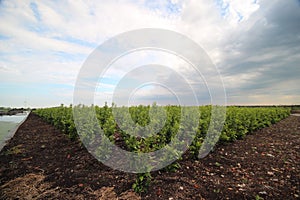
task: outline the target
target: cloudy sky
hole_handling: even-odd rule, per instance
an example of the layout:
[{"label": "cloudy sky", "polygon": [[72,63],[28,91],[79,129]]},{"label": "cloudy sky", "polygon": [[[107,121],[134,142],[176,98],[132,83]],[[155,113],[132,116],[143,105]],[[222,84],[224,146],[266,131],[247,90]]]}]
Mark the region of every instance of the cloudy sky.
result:
[{"label": "cloudy sky", "polygon": [[[56,106],[62,103],[69,104],[73,102],[74,87],[80,70],[90,54],[100,45],[107,40],[123,32],[144,28],[159,28],[174,31],[186,36],[202,47],[217,68],[223,81],[228,104],[300,104],[300,0],[294,0],[186,0],[146,0],[136,1],[132,0],[114,1],[53,1],[1,0],[0,5],[0,106],[23,107],[21,106],[39,107]],[[193,82],[199,90],[200,104],[209,104],[209,92],[204,83],[193,81],[200,76],[188,70],[188,64],[178,57],[162,52],[144,50],[130,54],[121,59],[108,69],[106,74],[100,77],[98,88],[95,94],[95,103],[102,105],[104,101],[111,102],[112,98],[122,94],[126,84],[131,85],[136,80],[147,80],[157,83],[153,85],[136,81],[132,91],[127,93],[127,102],[136,103],[148,103],[154,100],[172,104],[177,95],[189,97],[186,84],[176,84],[176,75],[182,75],[189,83]],[[170,67],[169,71],[160,69],[156,66],[150,70],[140,70],[131,66],[146,66],[154,63]],[[216,76],[206,73],[206,80],[213,80]]]}]

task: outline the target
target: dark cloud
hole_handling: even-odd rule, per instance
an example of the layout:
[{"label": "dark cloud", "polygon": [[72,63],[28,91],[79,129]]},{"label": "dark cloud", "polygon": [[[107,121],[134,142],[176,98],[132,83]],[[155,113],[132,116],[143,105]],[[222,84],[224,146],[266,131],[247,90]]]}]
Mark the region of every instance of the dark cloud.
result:
[{"label": "dark cloud", "polygon": [[300,90],[298,86],[300,83],[299,75],[300,77],[300,6],[299,1],[279,1],[267,9],[264,9],[269,2],[263,1],[259,10],[254,14],[258,19],[250,29],[242,29],[232,35],[223,42],[226,58],[221,69],[222,74],[226,77],[237,77],[258,72],[257,75],[232,88],[227,88],[229,95],[238,93],[243,94],[271,94],[284,95],[289,94],[300,95]]}]

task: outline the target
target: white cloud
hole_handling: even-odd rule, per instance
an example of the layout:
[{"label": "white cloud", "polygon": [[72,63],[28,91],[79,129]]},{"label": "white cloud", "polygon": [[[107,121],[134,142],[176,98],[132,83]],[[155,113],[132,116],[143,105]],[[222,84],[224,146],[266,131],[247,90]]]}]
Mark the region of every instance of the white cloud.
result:
[{"label": "white cloud", "polygon": [[[237,0],[193,0],[189,1],[185,0],[159,1],[159,5],[153,1],[84,1],[66,1],[58,3],[51,1],[15,1],[0,1],[0,59],[1,83],[8,85],[19,84],[21,88],[28,84],[54,84],[73,87],[80,68],[87,57],[95,47],[107,39],[125,31],[142,28],[160,28],[177,31],[188,36],[204,48],[214,63],[218,66],[224,77],[225,85],[232,96],[231,102],[249,102],[244,99],[246,91],[254,91],[253,98],[248,97],[254,102],[263,102],[258,100],[261,92],[256,84],[261,83],[263,89],[268,90],[274,82],[278,82],[278,87],[276,91],[263,99],[272,101],[272,96],[289,95],[289,98],[278,98],[283,102],[297,102],[296,96],[300,92],[292,85],[299,85],[294,76],[298,73],[296,65],[299,61],[299,28],[294,25],[298,23],[297,6],[295,2],[270,1],[262,0],[258,1],[248,0],[243,1]],[[167,56],[163,52],[160,56],[148,57],[145,52],[138,55],[128,56],[127,60],[123,60],[123,65],[129,64],[136,65],[145,64],[151,59],[163,64],[171,66],[187,77],[191,82],[195,79],[195,75],[190,73],[182,60]],[[106,78],[121,78],[128,68],[112,68]],[[72,99],[72,89],[66,88],[61,89],[54,87],[50,93],[57,94],[62,93]],[[29,98],[38,105],[59,104],[56,99],[44,98],[42,103],[32,100],[38,95],[33,95]],[[14,98],[14,104],[19,105],[23,104],[23,99]],[[115,83],[107,83],[104,88],[110,90]],[[285,94],[285,88],[294,88],[289,94]],[[8,105],[12,98],[7,96],[5,101]],[[162,94],[168,92],[159,89],[155,92]],[[32,3],[36,3],[35,9],[31,9]],[[284,66],[292,72],[283,71]],[[108,98],[111,92],[105,91]],[[214,76],[206,77],[212,80]],[[291,81],[285,81],[290,77]],[[280,9],[285,6],[285,10]]]},{"label": "white cloud", "polygon": [[237,25],[238,22],[240,22],[248,20],[253,13],[259,9],[259,4],[252,0],[242,0],[244,1],[236,0],[224,0],[224,4],[227,4],[228,6],[228,11],[226,16],[225,16],[229,21],[229,23],[233,25]]}]

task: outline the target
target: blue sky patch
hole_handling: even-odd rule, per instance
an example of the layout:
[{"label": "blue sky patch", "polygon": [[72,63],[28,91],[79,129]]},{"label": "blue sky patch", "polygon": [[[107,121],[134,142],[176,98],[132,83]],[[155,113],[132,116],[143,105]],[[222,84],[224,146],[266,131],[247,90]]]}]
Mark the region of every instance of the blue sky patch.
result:
[{"label": "blue sky patch", "polygon": [[38,8],[37,4],[33,2],[31,2],[30,5],[31,10],[32,10],[34,15],[37,20],[37,21],[41,21],[41,16],[39,11]]},{"label": "blue sky patch", "polygon": [[5,35],[0,34],[0,40],[6,40],[10,39],[10,37]]},{"label": "blue sky patch", "polygon": [[84,54],[82,54],[76,53],[78,54],[71,53],[60,51],[52,51],[52,53],[51,54],[59,58],[60,61],[82,61],[86,59],[88,55]]},{"label": "blue sky patch", "polygon": [[165,14],[166,16],[171,15],[179,15],[182,9],[182,6],[180,4],[172,3],[172,1],[170,0],[165,1],[155,0],[146,0],[145,2],[145,6],[151,10],[155,10],[154,11],[158,10]]},{"label": "blue sky patch", "polygon": [[226,3],[222,0],[215,0],[215,4],[219,10],[222,17],[226,17],[228,15],[229,11],[229,3]]},{"label": "blue sky patch", "polygon": [[98,44],[90,42],[76,38],[68,36],[62,37],[54,36],[56,37],[51,37],[54,39],[67,42],[77,44],[83,46],[94,48],[97,47]]}]

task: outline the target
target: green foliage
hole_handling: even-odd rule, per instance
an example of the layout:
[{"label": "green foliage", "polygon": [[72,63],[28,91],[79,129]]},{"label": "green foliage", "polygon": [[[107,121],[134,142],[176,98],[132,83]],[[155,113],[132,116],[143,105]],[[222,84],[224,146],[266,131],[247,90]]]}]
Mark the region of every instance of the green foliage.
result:
[{"label": "green foliage", "polygon": [[222,133],[220,137],[220,142],[228,142],[243,138],[247,134],[259,129],[270,126],[270,125],[275,123],[290,115],[290,108],[276,107],[262,107],[258,108],[238,107],[228,107],[226,113],[226,121]]},{"label": "green foliage", "polygon": [[150,173],[151,172],[146,172],[148,173],[143,173],[137,174],[137,177],[134,184],[132,186],[133,190],[137,193],[141,193],[147,191],[148,188],[150,184],[152,177]]},{"label": "green foliage", "polygon": [[62,105],[58,107],[39,109],[35,110],[34,112],[44,119],[46,121],[62,131],[66,134],[72,139],[75,139],[77,136],[75,125],[73,119],[72,108],[72,104],[68,107],[64,107],[62,103]]},{"label": "green foliage", "polygon": [[[80,121],[82,130],[81,139],[86,142],[94,140],[101,129],[110,141],[114,143],[114,133],[119,133],[130,151],[143,153],[155,151],[164,147],[172,141],[175,146],[182,146],[185,138],[196,131],[196,135],[192,143],[189,147],[189,151],[192,157],[196,158],[207,133],[209,126],[212,125],[211,116],[212,106],[189,107],[171,106],[160,107],[155,104],[151,106],[147,106],[117,107],[114,105],[110,108],[106,103],[104,107],[77,105],[78,111],[82,113]],[[290,114],[290,108],[278,107],[263,107],[255,108],[230,106],[226,108],[226,120],[220,138],[220,142],[229,142],[243,138],[247,134],[275,123],[286,117]],[[78,138],[73,117],[72,104],[68,107],[62,105],[58,107],[39,109],[35,110],[34,112],[69,136],[72,139]],[[142,135],[146,131],[152,134],[147,137]],[[95,111],[98,123],[92,117]],[[196,119],[198,121],[198,127],[194,127]],[[174,139],[180,132],[181,138]],[[193,115],[199,111],[201,116]],[[151,112],[154,113],[156,117],[151,117]],[[120,119],[117,124],[115,117]],[[153,126],[149,127],[149,123],[153,123]],[[162,123],[164,124],[159,130],[159,127]],[[173,152],[174,155],[181,152]],[[126,131],[122,130],[120,127],[124,128]],[[170,148],[170,152],[174,151]]]},{"label": "green foliage", "polygon": [[[80,140],[94,152],[94,155],[101,159],[109,159],[111,152],[109,148],[109,143],[115,143],[116,137],[124,141],[128,150],[139,154],[153,152],[165,147],[165,152],[161,157],[161,161],[170,160],[180,160],[184,150],[188,150],[190,157],[197,159],[199,152],[204,140],[210,140],[211,144],[215,142],[215,137],[206,138],[210,126],[214,126],[218,123],[220,119],[211,119],[213,106],[191,106],[187,107],[175,106],[168,106],[160,107],[154,103],[152,106],[147,106],[117,107],[113,104],[110,108],[106,103],[104,107],[94,106],[76,105],[75,109],[76,119],[80,129],[76,131],[73,115],[73,105],[67,107],[63,105],[58,107],[39,109],[35,110],[34,112],[69,136],[72,140],[78,138],[77,131],[80,131]],[[247,134],[275,123],[290,115],[290,108],[278,107],[261,107],[257,108],[245,107],[237,107],[231,106],[226,108],[226,119],[218,142],[231,142],[243,138]],[[149,185],[151,180],[151,166],[147,166],[148,173],[138,174],[135,182],[132,187],[136,192],[140,193],[145,191]],[[176,162],[174,162],[165,168],[166,171],[175,171],[181,166]],[[191,139],[191,145],[186,144],[186,139]],[[99,135],[101,129],[106,137]],[[221,116],[221,113],[215,113],[216,116]],[[132,165],[140,165],[133,162]],[[168,145],[171,141],[172,145]]]},{"label": "green foliage", "polygon": [[264,200],[264,198],[263,198],[258,195],[256,195],[255,198],[255,200]]},{"label": "green foliage", "polygon": [[182,167],[180,165],[178,162],[175,162],[165,167],[164,170],[170,172],[175,172]]}]

